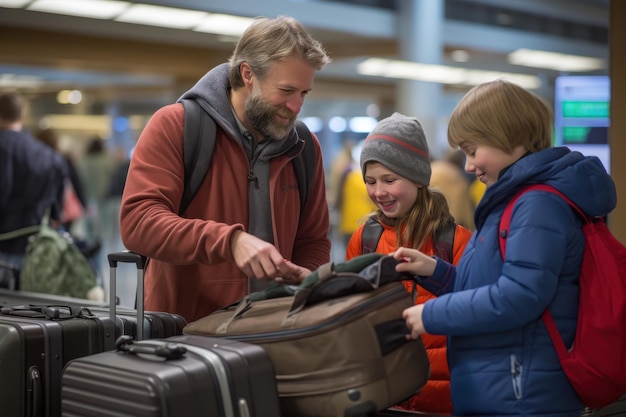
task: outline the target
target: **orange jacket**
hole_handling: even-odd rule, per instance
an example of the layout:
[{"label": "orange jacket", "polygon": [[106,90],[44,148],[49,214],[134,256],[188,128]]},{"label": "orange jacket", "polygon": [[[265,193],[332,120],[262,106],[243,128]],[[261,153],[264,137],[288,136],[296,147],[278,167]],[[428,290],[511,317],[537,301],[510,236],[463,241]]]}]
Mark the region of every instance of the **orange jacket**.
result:
[{"label": "orange jacket", "polygon": [[[427,383],[418,394],[399,404],[396,408],[432,413],[451,414],[452,408],[450,393],[450,377],[446,354],[446,336],[423,334],[422,339],[426,348],[431,367],[431,375]],[[473,232],[462,226],[457,225],[454,238],[453,251],[453,264],[457,264]],[[376,248],[376,252],[386,254],[396,250],[396,232],[394,227],[383,225],[384,230]],[[362,235],[364,226],[362,225],[352,236],[347,247],[346,256],[347,260],[362,254]],[[419,286],[416,304],[423,303],[436,296]],[[435,254],[432,237],[425,241],[420,250],[426,254],[431,255]],[[411,293],[413,283],[406,282],[405,286]]]}]

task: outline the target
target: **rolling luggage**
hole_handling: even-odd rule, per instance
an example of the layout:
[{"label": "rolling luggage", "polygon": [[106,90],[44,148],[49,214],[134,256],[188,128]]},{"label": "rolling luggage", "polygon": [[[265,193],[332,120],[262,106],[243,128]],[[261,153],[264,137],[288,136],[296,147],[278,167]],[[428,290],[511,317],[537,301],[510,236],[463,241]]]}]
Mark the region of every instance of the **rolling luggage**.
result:
[{"label": "rolling luggage", "polygon": [[[145,311],[144,315],[142,339],[159,338],[164,338],[182,334],[182,330],[186,324],[185,320],[182,316],[172,313]],[[137,310],[133,309],[116,307],[116,338],[122,335],[129,335],[138,340],[137,333]],[[106,317],[110,317],[110,311],[109,307],[94,307],[90,309],[95,315]]]},{"label": "rolling luggage", "polygon": [[75,312],[67,306],[27,306],[3,306],[0,313],[0,412],[3,416],[44,417],[56,417],[61,415],[60,387],[63,366],[68,362],[76,358],[114,349],[114,323],[109,317],[96,317],[85,307]]},{"label": "rolling luggage", "polygon": [[[130,334],[117,339],[117,350],[75,359],[63,369],[61,396],[63,416],[79,417],[124,416],[142,417],[171,416],[251,417],[280,416],[273,366],[265,351],[260,347],[230,340],[180,335],[164,338],[142,340],[150,333],[144,332],[145,325],[137,329],[136,342]],[[138,269],[137,306],[137,318],[145,324],[143,302],[143,271],[147,259],[131,252],[108,254],[112,275],[111,301],[115,299],[115,270],[118,261],[136,263]],[[110,309],[111,318],[118,320],[120,312],[112,302]]]},{"label": "rolling luggage", "polygon": [[334,265],[330,263],[321,267],[304,280],[294,294],[271,298],[279,288],[270,288],[244,298],[241,302],[188,324],[184,330],[185,334],[219,337],[255,344],[264,348],[272,359],[275,369],[282,414],[286,416],[309,417],[350,417],[371,416],[415,394],[425,385],[430,373],[430,365],[422,340],[406,340],[408,330],[402,316],[403,310],[414,305],[413,298],[399,281],[413,278],[395,272],[396,261],[391,257],[373,253],[357,257],[343,264]]},{"label": "rolling luggage", "polygon": [[62,416],[83,417],[121,416],[146,417],[184,416],[239,417],[280,417],[280,412],[272,363],[264,350],[258,346],[225,339],[191,336],[176,336],[165,339],[153,339],[135,342],[128,335],[118,339],[118,350],[79,358],[69,363],[64,370],[62,380]]},{"label": "rolling luggage", "polygon": [[[112,317],[116,324],[116,336],[131,335],[137,340],[142,340],[146,338],[164,338],[182,334],[182,330],[186,324],[186,320],[181,316],[176,314],[163,312],[144,311],[143,297],[144,293],[144,272],[147,262],[147,258],[129,251],[108,254],[110,269],[110,304],[107,308],[95,307],[91,309],[96,315]],[[134,263],[137,267],[137,309],[120,308],[115,305],[116,295],[116,274],[118,262],[127,263]],[[137,316],[144,317],[143,326],[137,327]]]},{"label": "rolling luggage", "polygon": [[[113,305],[116,328],[115,336],[118,337],[124,334],[140,339],[147,338],[164,338],[176,335],[181,335],[186,322],[182,316],[170,313],[151,311],[144,311],[144,317],[143,326],[140,330],[141,335],[137,338],[137,310]],[[17,290],[17,291],[0,288],[0,306],[7,305],[36,305],[40,306],[53,305],[66,306],[74,310],[78,310],[82,307],[88,307],[93,314],[100,317],[110,317],[112,304],[102,302],[65,296]],[[138,295],[143,294],[143,274],[146,263],[146,258],[130,252],[109,253],[109,261],[111,272],[110,300],[116,300],[116,274],[118,262],[137,264],[137,281]],[[143,308],[142,304],[137,306]]]}]

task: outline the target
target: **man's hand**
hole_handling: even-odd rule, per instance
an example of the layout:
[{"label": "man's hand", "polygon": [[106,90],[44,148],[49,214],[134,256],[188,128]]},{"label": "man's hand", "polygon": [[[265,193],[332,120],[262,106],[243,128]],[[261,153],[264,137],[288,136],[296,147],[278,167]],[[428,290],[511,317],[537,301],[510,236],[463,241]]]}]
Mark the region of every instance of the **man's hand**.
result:
[{"label": "man's hand", "polygon": [[275,246],[244,231],[239,230],[234,232],[231,238],[231,251],[236,264],[247,276],[256,278],[266,282],[282,275],[280,268],[284,262],[284,258],[278,251]]},{"label": "man's hand", "polygon": [[300,284],[309,274],[310,276],[311,271],[303,267],[297,265],[285,259],[279,267],[280,273],[281,271],[281,276],[277,277],[276,280],[277,282],[287,284]]}]

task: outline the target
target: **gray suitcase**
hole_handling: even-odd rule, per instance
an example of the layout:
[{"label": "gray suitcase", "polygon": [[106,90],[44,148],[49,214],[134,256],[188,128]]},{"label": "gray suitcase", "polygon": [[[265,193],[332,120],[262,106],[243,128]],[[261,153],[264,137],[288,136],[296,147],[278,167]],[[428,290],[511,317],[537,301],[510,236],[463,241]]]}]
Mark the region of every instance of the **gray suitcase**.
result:
[{"label": "gray suitcase", "polygon": [[145,417],[185,416],[203,417],[279,417],[280,412],[272,362],[263,349],[258,346],[229,340],[198,336],[176,336],[165,339],[153,339],[136,342],[129,336],[122,336],[118,341],[118,350],[79,358],[69,363],[64,370],[62,380],[62,405],[63,417],[82,417],[122,416]]}]

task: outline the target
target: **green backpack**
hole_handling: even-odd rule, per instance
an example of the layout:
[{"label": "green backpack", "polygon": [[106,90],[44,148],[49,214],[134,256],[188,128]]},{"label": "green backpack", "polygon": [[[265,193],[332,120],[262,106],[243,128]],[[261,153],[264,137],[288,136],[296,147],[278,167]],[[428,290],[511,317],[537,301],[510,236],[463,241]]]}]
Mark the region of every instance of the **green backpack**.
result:
[{"label": "green backpack", "polygon": [[89,290],[97,286],[97,279],[94,269],[87,259],[75,245],[69,233],[61,233],[49,226],[49,211],[43,217],[41,225],[28,227],[1,235],[0,239],[4,240],[31,234],[27,247],[20,274],[20,290],[66,296],[85,299]]}]

